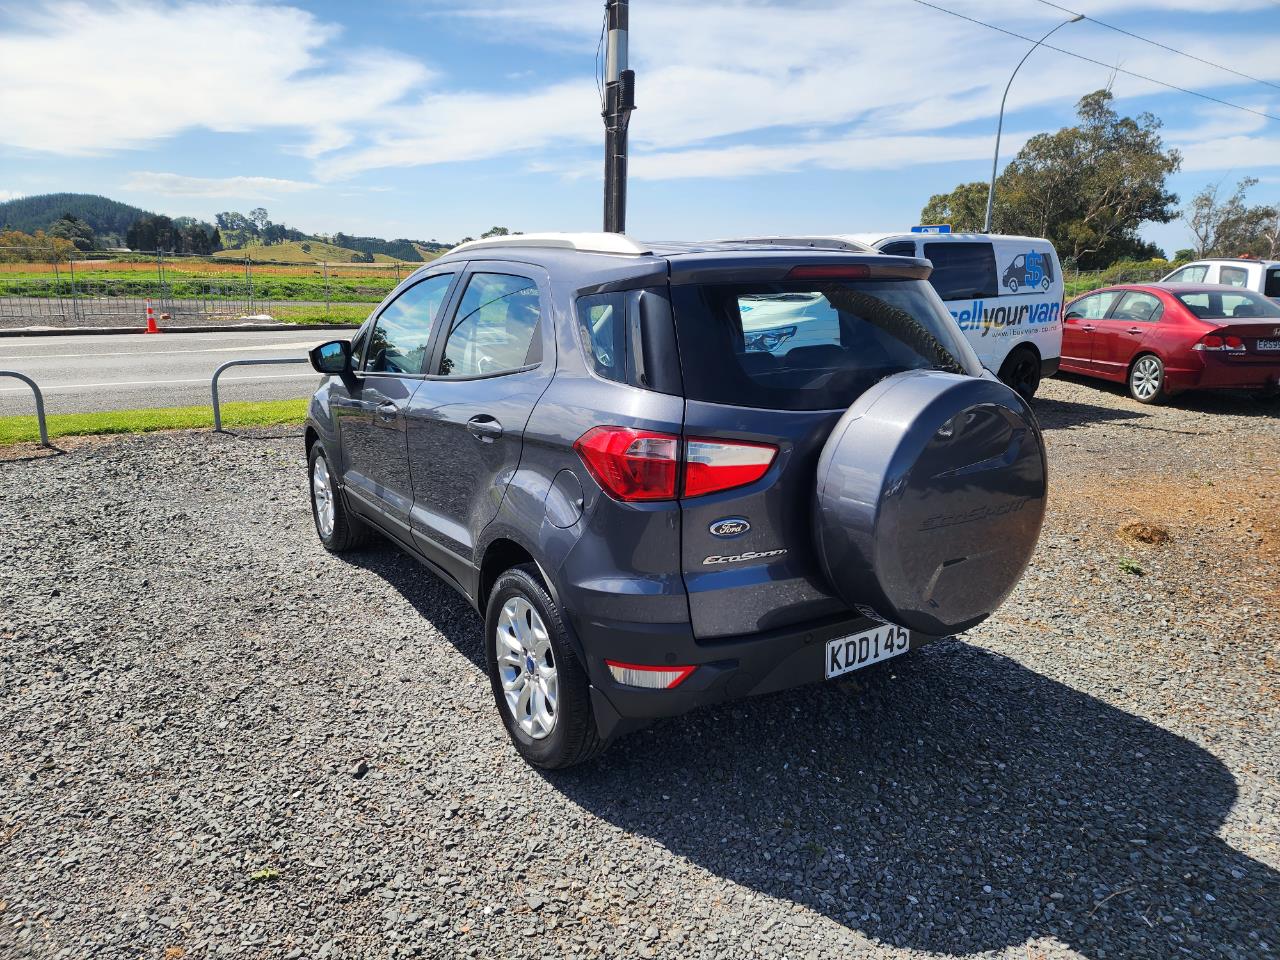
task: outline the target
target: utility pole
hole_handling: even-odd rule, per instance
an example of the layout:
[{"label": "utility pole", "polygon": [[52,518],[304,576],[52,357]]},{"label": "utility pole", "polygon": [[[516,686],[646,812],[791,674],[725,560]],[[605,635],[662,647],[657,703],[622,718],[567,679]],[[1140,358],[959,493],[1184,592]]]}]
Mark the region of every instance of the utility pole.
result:
[{"label": "utility pole", "polygon": [[603,113],[606,131],[604,205],[604,230],[608,232],[625,233],[627,168],[627,132],[631,113],[634,109],[635,74],[628,67],[629,0],[607,0],[606,8],[607,26],[607,45],[605,71],[605,99]]}]

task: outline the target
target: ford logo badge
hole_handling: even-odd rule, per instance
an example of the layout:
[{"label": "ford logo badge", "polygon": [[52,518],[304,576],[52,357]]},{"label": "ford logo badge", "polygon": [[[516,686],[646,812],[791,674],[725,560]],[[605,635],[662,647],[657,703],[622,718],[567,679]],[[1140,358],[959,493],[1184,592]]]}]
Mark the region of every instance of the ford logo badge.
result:
[{"label": "ford logo badge", "polygon": [[747,519],[740,517],[730,517],[717,520],[709,525],[709,532],[715,537],[724,539],[733,538],[743,535],[751,529],[751,525]]}]

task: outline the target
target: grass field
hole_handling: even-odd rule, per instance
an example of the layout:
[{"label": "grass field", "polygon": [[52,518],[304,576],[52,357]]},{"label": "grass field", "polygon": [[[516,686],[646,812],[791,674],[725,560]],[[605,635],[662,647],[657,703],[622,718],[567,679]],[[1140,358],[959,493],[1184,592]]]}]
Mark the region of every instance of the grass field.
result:
[{"label": "grass field", "polygon": [[[252,259],[296,263],[349,263],[354,255],[358,255],[357,251],[318,241],[287,241],[269,246],[249,245],[240,249],[226,250],[213,254],[214,259],[243,259],[247,256]],[[374,254],[374,261],[380,263],[395,263],[400,261],[384,254]]]},{"label": "grass field", "polygon": [[301,325],[342,324],[360,324],[370,315],[373,304],[331,304],[327,310],[325,306],[275,306],[272,310],[272,317],[282,322]]},{"label": "grass field", "polygon": [[[58,437],[149,432],[174,429],[213,428],[212,409],[208,406],[183,407],[73,414],[55,414],[47,417],[47,428],[51,440]],[[305,418],[309,399],[303,398],[274,401],[223,403],[221,407],[223,429],[302,423]],[[34,416],[0,417],[0,447],[39,440],[38,423]]]},{"label": "grass field", "polygon": [[0,296],[37,298],[106,297],[245,300],[282,301],[293,300],[347,303],[377,303],[409,272],[402,268],[399,272],[383,270],[380,275],[353,275],[331,271],[327,279],[319,267],[300,265],[292,271],[265,271],[255,266],[250,280],[245,278],[243,269],[220,274],[166,269],[162,285],[152,265],[151,272],[103,270],[87,274],[76,269],[74,292],[71,276],[65,270],[55,279],[49,272],[34,276],[8,272],[0,273]]}]

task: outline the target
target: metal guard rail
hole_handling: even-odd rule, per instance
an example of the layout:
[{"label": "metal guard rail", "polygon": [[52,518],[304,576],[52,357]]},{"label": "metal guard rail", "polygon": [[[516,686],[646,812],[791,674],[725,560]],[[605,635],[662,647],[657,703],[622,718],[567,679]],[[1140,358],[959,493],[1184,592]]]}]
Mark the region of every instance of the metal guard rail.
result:
[{"label": "metal guard rail", "polygon": [[222,432],[218,381],[222,373],[229,368],[237,366],[277,365],[292,364],[310,364],[310,358],[249,359],[242,359],[229,361],[222,364],[215,370],[211,380],[211,387],[214,424],[214,432]]},{"label": "metal guard rail", "polygon": [[0,377],[10,377],[20,380],[30,387],[34,395],[37,418],[41,445],[51,448],[48,435],[44,406],[43,395],[36,381],[24,374],[14,371],[0,370]]}]

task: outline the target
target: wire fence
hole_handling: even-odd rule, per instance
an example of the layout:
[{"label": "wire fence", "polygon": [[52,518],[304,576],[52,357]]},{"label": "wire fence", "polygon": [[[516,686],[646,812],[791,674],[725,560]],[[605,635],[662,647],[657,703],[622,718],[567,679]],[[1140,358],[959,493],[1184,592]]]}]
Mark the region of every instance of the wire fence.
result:
[{"label": "wire fence", "polygon": [[131,326],[143,324],[147,300],[173,326],[242,320],[278,319],[299,322],[355,322],[383,299],[417,264],[398,262],[374,263],[300,263],[242,258],[185,256],[156,252],[112,256],[51,254],[43,249],[0,247],[0,327],[35,326]]}]

